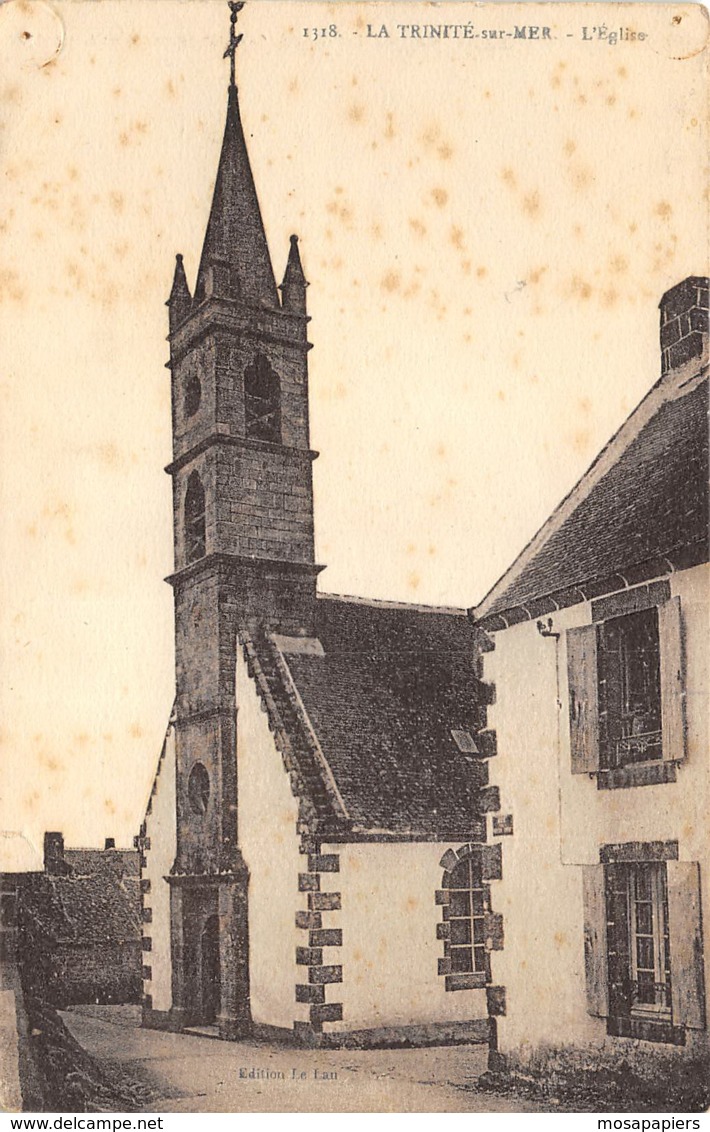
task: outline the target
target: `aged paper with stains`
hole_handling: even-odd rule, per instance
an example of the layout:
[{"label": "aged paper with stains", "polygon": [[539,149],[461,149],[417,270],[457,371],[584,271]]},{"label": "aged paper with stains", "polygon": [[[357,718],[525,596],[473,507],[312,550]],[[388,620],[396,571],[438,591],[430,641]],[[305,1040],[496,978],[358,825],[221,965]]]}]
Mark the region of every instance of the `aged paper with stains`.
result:
[{"label": "aged paper with stains", "polygon": [[[239,17],[238,80],[242,122],[277,281],[282,278],[291,233],[297,233],[308,289],[311,446],[321,454],[314,467],[316,561],[327,566],[318,583],[323,592],[463,609],[479,603],[658,377],[658,299],[681,279],[707,274],[707,12],[698,5],[596,4],[343,3],[251,0]],[[2,828],[23,837],[22,861],[41,861],[44,832],[62,831],[67,847],[131,846],[141,826],[175,693],[172,593],[163,579],[173,571],[171,487],[163,469],[172,457],[167,301],[178,251],[194,286],[222,141],[228,81],[229,10],[220,0],[8,0],[0,6],[1,221],[0,332],[2,348]],[[360,1087],[363,1107],[429,1105],[395,1068],[386,1102],[356,1071],[341,1067],[341,1092],[310,1084],[305,1097],[278,1081],[243,1099],[244,1108],[356,1107]],[[433,1107],[471,1107],[465,1092],[446,1088]],[[420,1072],[445,1079],[443,1050]],[[387,1075],[393,1054],[380,1054]]]}]

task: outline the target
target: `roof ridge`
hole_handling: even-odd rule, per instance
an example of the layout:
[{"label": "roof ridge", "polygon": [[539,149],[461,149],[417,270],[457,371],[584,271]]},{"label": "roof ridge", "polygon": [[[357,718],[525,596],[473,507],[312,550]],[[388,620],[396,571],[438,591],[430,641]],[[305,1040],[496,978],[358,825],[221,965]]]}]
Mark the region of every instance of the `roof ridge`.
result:
[{"label": "roof ridge", "polygon": [[317,592],[317,600],[338,601],[352,604],[405,611],[467,617],[467,610],[463,607],[426,605],[414,603],[400,602],[389,599],[381,599],[352,595]]},{"label": "roof ridge", "polygon": [[294,680],[287,661],[272,634],[267,634],[267,638],[273,646],[277,668],[285,685],[284,689],[294,710],[297,720],[307,733],[312,750],[316,757],[316,766],[318,770],[325,773],[325,778],[321,779],[328,795],[334,796],[344,818],[349,821],[350,817],[347,807],[339,789],[333,772],[323,751],[315,730]]},{"label": "roof ridge", "polygon": [[145,825],[147,816],[152,812],[152,800],[157,792],[157,787],[160,776],[167,751],[168,740],[171,732],[174,728],[176,716],[175,716],[177,697],[175,697],[170,711],[169,718],[157,762],[155,765],[156,768],[152,778],[148,795],[147,801],[143,810],[143,821],[142,825]]},{"label": "roof ridge", "polygon": [[[308,770],[302,766],[296,744],[289,730],[282,711],[269,682],[269,675],[263,666],[256,640],[250,634],[242,632],[240,636],[241,649],[248,667],[249,674],[256,686],[256,691],[266,712],[275,743],[290,779],[292,792],[299,801],[299,823],[304,820],[302,807],[309,807],[317,821],[323,820],[308,783],[309,775]],[[270,650],[268,658],[264,658],[267,663],[275,668],[279,681],[282,685],[285,677]],[[316,767],[323,794],[328,798],[328,792]],[[261,633],[260,642],[267,647],[270,643],[265,633]],[[285,696],[293,711],[288,689],[283,689]]]}]

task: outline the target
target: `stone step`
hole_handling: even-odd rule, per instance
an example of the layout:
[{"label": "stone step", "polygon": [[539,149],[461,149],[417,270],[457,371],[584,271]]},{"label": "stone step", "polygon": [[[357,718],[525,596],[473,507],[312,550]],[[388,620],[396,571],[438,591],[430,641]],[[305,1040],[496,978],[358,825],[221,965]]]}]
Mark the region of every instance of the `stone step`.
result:
[{"label": "stone step", "polygon": [[189,1035],[218,1040],[220,1040],[220,1036],[218,1028],[216,1024],[204,1025],[197,1025],[185,1027],[182,1032]]}]

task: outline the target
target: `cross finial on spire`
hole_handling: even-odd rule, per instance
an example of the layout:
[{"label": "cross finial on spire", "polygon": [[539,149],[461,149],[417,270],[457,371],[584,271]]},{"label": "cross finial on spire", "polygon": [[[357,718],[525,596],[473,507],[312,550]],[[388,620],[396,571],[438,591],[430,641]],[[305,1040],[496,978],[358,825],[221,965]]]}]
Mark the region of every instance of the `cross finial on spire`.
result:
[{"label": "cross finial on spire", "polygon": [[230,16],[230,42],[224,54],[223,58],[230,57],[230,85],[233,89],[236,85],[235,78],[235,56],[236,50],[242,38],[242,34],[236,35],[236,26],[238,15],[245,5],[246,0],[229,0]]}]

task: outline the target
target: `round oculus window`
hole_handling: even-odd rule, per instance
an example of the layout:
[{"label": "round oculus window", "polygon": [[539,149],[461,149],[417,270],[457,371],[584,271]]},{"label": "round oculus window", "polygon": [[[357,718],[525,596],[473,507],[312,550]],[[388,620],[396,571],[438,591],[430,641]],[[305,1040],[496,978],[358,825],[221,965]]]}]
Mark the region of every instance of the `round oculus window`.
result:
[{"label": "round oculus window", "polygon": [[210,781],[208,772],[202,762],[196,762],[191,770],[188,781],[188,798],[191,809],[196,814],[202,815],[206,812],[210,793]]}]

